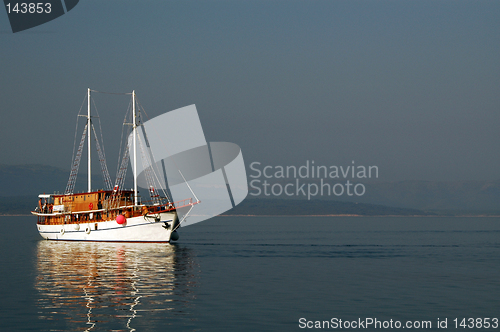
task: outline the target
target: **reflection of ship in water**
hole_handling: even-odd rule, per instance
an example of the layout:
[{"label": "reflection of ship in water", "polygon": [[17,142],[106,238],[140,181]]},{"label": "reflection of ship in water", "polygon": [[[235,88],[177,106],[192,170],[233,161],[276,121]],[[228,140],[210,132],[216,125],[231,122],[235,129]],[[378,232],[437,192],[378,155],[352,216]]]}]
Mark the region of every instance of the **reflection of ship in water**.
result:
[{"label": "reflection of ship in water", "polygon": [[121,243],[84,243],[39,241],[37,251],[37,276],[35,287],[39,293],[38,307],[40,319],[51,321],[52,330],[74,330],[87,331],[98,330],[133,331],[152,328],[156,323],[164,325],[168,318],[189,313],[195,294],[193,290],[197,281],[196,273],[198,269],[190,249],[174,245]]}]

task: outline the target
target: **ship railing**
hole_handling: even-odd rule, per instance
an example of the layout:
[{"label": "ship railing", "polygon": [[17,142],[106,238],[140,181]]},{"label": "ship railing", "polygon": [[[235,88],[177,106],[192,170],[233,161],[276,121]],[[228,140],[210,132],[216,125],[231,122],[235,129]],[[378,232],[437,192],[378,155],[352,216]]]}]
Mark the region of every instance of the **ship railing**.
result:
[{"label": "ship railing", "polygon": [[176,209],[183,208],[183,207],[192,206],[197,204],[201,202],[198,201],[194,203],[192,198],[187,198],[189,199],[186,199],[174,202],[168,202],[163,204],[159,204],[152,206],[147,207],[148,214],[149,213],[156,213],[172,211]]}]

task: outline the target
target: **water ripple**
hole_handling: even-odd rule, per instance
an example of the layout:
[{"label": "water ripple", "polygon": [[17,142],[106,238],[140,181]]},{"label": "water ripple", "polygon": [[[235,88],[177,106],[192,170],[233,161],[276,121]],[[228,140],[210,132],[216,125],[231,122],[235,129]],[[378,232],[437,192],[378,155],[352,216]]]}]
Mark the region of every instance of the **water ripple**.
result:
[{"label": "water ripple", "polygon": [[67,330],[90,331],[96,330],[123,331],[135,331],[138,326],[149,326],[157,319],[164,319],[168,316],[184,315],[192,309],[193,291],[198,282],[197,273],[198,267],[191,250],[174,245],[154,244],[124,244],[56,242],[40,241],[37,247],[36,271],[38,275],[34,284],[39,296],[37,302],[39,313],[39,319],[52,321],[56,324],[50,330]]}]

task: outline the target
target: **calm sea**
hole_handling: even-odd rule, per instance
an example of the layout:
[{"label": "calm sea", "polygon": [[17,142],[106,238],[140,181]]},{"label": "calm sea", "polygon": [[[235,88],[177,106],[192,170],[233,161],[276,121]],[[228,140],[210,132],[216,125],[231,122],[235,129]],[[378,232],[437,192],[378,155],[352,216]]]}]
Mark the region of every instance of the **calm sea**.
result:
[{"label": "calm sea", "polygon": [[[307,322],[341,320],[351,322],[370,318],[385,322],[432,322],[432,327],[425,330],[438,330],[437,321],[447,320],[448,330],[455,330],[453,319],[472,318],[500,318],[500,218],[420,218],[268,217],[220,217],[181,229],[179,240],[176,245],[51,242],[42,240],[37,233],[33,217],[0,217],[2,236],[1,246],[0,331],[303,331]],[[500,326],[495,329],[491,326],[488,331],[500,331]]]}]

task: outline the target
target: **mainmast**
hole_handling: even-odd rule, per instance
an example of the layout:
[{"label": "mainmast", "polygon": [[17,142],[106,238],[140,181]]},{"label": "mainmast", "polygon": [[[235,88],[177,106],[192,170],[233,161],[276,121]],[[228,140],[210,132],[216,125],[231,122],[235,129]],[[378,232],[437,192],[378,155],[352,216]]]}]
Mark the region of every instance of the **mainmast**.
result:
[{"label": "mainmast", "polygon": [[136,129],[137,128],[136,121],[136,114],[135,95],[135,91],[134,89],[132,93],[133,101],[133,116],[132,114],[133,120],[133,159],[134,167],[133,165],[134,175],[133,173],[134,179],[134,205],[138,205],[137,184],[137,163],[136,142],[136,134],[137,136]]},{"label": "mainmast", "polygon": [[91,91],[89,87],[88,90],[88,116],[87,114],[88,119],[87,123],[88,133],[88,192],[91,192],[91,133],[91,104],[90,95]]}]

